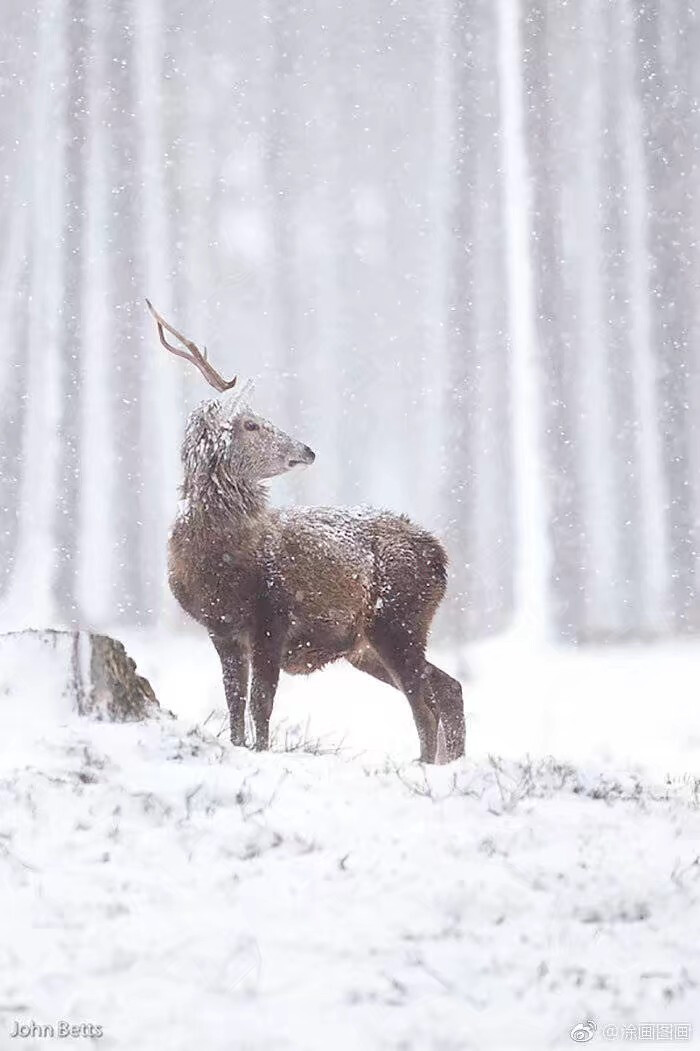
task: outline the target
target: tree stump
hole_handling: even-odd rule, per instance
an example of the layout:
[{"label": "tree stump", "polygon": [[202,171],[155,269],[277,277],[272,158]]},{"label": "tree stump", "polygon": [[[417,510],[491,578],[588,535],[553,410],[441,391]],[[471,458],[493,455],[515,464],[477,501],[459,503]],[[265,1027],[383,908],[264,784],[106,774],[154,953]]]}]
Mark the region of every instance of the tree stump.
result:
[{"label": "tree stump", "polygon": [[77,714],[98,720],[120,722],[143,720],[159,710],[158,702],[148,681],[137,673],[135,661],[128,656],[122,643],[108,636],[81,631],[27,630],[0,635],[0,710],[8,699],[27,713],[27,718],[34,720],[39,717],[57,720]]}]

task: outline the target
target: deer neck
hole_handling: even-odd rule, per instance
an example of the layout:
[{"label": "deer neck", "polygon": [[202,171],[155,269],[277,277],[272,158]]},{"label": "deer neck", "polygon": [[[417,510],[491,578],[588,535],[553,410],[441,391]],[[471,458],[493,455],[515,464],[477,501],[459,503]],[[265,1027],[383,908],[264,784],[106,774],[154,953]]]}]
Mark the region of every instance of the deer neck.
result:
[{"label": "deer neck", "polygon": [[186,502],[188,514],[198,519],[201,525],[213,532],[219,532],[223,527],[229,532],[238,528],[242,530],[265,512],[267,504],[267,491],[261,483],[242,477],[227,475],[223,478],[217,471],[194,481],[186,478],[182,488],[182,497]]}]

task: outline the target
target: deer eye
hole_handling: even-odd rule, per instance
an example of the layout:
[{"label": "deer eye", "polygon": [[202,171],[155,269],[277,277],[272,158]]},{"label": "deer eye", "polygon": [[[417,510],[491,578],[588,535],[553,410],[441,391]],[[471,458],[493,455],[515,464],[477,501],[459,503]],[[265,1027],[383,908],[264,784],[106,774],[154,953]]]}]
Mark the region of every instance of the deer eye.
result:
[{"label": "deer eye", "polygon": [[257,431],[260,429],[258,423],[252,420],[245,420],[244,425],[245,429],[249,431]]}]

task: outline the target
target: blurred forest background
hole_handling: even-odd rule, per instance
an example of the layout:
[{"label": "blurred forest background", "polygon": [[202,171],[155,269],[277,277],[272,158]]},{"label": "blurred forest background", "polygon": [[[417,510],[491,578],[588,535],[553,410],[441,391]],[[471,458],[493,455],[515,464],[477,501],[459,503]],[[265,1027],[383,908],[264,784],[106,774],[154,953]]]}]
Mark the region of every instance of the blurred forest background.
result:
[{"label": "blurred forest background", "polygon": [[405,510],[445,538],[452,564],[450,599],[439,626],[444,641],[458,642],[518,625],[533,635],[581,642],[695,633],[700,630],[696,535],[700,496],[699,248],[700,20],[693,4],[646,0],[414,0],[179,2],[172,0],[5,0],[0,35],[0,328],[3,350],[0,362],[0,597],[4,623],[106,626],[179,622],[167,591],[164,546],[177,501],[179,443],[188,408],[209,393],[198,373],[161,351],[143,296],[208,350],[221,372],[257,376],[257,408],[316,449],[317,464],[293,483],[274,484],[274,500],[371,504]]}]

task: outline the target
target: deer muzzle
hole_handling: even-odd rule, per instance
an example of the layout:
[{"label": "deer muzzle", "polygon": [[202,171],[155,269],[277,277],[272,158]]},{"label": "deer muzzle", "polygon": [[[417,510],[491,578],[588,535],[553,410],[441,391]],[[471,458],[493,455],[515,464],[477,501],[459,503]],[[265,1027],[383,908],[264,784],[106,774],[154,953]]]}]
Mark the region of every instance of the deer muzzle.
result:
[{"label": "deer muzzle", "polygon": [[308,446],[303,445],[296,451],[294,456],[289,459],[288,464],[289,468],[292,468],[303,465],[310,465],[314,463],[315,459],[315,453]]}]

